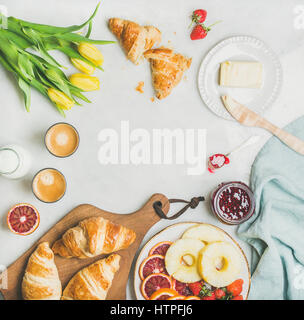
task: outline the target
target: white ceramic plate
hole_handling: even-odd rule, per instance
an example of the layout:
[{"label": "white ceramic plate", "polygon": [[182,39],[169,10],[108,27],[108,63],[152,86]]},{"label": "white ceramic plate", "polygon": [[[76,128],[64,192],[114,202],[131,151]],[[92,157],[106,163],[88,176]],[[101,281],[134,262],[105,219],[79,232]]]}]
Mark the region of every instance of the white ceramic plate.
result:
[{"label": "white ceramic plate", "polygon": [[[205,57],[200,67],[198,78],[198,86],[202,98],[207,107],[220,117],[231,120],[233,119],[224,107],[220,98],[223,95],[229,95],[238,101],[244,104],[249,108],[261,115],[266,109],[272,105],[278,96],[281,88],[282,80],[282,69],[280,61],[270,48],[269,48],[260,40],[252,37],[244,36],[238,36],[226,39],[215,46]],[[263,85],[261,89],[233,88],[221,87],[218,83],[220,64],[226,60],[239,61],[258,61],[262,63],[264,68]]]},{"label": "white ceramic plate", "polygon": [[[182,222],[170,226],[164,229],[151,238],[142,249],[139,255],[135,266],[134,277],[134,288],[136,296],[138,300],[146,300],[141,293],[140,288],[142,282],[139,275],[139,268],[143,260],[147,257],[150,250],[153,246],[160,242],[165,241],[171,241],[173,242],[180,238],[187,229],[193,226],[199,224],[196,222]],[[246,257],[243,251],[235,240],[223,230],[217,227],[222,233],[223,231],[225,241],[226,241],[232,244],[239,250],[242,261],[242,265],[240,274],[239,278],[242,278],[244,281],[242,294],[245,300],[247,299],[250,287],[251,280],[248,262]]]}]

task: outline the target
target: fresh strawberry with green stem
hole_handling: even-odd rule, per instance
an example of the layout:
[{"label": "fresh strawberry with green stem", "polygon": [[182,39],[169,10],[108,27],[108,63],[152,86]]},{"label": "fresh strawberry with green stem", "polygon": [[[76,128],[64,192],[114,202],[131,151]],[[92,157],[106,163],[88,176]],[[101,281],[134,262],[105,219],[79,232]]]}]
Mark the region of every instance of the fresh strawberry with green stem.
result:
[{"label": "fresh strawberry with green stem", "polygon": [[241,294],[244,281],[241,279],[237,279],[239,280],[236,280],[232,283],[226,287],[227,292],[231,293],[234,296],[232,297],[236,297],[240,295]]},{"label": "fresh strawberry with green stem", "polygon": [[202,9],[198,9],[194,11],[193,10],[192,17],[192,22],[190,26],[191,27],[193,23],[199,24],[200,23],[204,23],[206,19],[207,15],[207,11]]},{"label": "fresh strawberry with green stem", "polygon": [[220,22],[222,21],[219,21],[207,27],[203,24],[197,24],[193,29],[190,36],[191,40],[197,40],[204,39],[207,35],[208,33],[211,29],[211,27]]}]

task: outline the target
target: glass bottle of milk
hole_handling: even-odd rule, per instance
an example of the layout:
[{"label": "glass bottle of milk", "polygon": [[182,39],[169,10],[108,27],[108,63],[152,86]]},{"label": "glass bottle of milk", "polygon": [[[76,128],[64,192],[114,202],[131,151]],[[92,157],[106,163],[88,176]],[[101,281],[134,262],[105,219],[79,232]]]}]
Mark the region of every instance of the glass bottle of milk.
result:
[{"label": "glass bottle of milk", "polygon": [[31,164],[31,157],[28,151],[22,147],[17,145],[8,145],[0,148],[0,175],[6,178],[11,179],[19,179],[24,177],[28,172],[30,168]]}]

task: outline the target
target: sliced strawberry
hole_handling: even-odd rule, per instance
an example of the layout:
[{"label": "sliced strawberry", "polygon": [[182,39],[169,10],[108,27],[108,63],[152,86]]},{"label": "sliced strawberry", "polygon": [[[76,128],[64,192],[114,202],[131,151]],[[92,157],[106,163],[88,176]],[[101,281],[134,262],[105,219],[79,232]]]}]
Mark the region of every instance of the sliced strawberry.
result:
[{"label": "sliced strawberry", "polygon": [[211,292],[207,295],[206,295],[200,299],[205,300],[216,300],[215,292],[213,291]]},{"label": "sliced strawberry", "polygon": [[193,295],[198,296],[200,293],[202,289],[203,283],[200,281],[192,283],[191,283],[188,285],[193,294]]},{"label": "sliced strawberry", "polygon": [[220,300],[224,298],[226,295],[225,291],[221,289],[217,289],[214,291],[216,299]]},{"label": "sliced strawberry", "polygon": [[239,296],[241,294],[244,281],[241,279],[237,279],[239,280],[236,280],[225,288],[228,290],[226,291],[230,293],[235,297]]}]

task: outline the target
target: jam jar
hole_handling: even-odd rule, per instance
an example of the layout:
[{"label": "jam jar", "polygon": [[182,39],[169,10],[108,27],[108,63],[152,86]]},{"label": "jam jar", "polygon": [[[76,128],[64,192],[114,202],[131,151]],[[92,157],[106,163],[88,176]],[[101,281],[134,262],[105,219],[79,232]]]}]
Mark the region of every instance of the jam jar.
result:
[{"label": "jam jar", "polygon": [[241,223],[249,219],[253,214],[255,210],[255,201],[253,193],[249,187],[245,183],[236,181],[234,182],[226,182],[221,184],[212,192],[211,197],[211,208],[216,217],[221,221],[227,224],[232,225],[236,225]]}]

